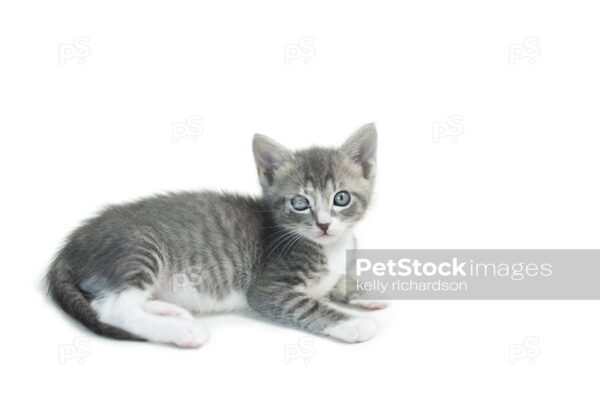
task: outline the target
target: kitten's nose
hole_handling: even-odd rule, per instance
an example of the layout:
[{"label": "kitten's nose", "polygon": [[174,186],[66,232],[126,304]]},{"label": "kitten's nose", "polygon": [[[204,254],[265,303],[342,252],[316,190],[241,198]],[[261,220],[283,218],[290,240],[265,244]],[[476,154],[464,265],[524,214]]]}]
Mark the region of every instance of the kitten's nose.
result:
[{"label": "kitten's nose", "polygon": [[317,222],[316,225],[325,233],[326,233],[330,225],[329,223],[321,223]]}]

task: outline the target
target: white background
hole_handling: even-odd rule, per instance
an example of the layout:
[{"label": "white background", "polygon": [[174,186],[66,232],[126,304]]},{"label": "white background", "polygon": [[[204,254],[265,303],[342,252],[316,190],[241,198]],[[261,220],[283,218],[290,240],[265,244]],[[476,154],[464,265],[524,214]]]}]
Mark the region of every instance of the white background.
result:
[{"label": "white background", "polygon": [[[598,398],[599,302],[554,301],[402,301],[375,315],[382,332],[368,344],[346,345],[236,315],[206,317],[212,340],[202,349],[187,351],[159,345],[115,342],[94,336],[67,319],[43,296],[39,282],[52,255],[69,231],[103,205],[169,190],[210,188],[259,193],[250,144],[254,132],[264,133],[295,149],[312,144],[337,145],[362,124],[375,120],[379,131],[379,160],[376,202],[359,232],[362,248],[598,248],[599,204],[598,118],[600,74],[598,11],[592,2],[505,1],[501,2],[318,2],[163,2],[14,1],[0,5],[0,111],[2,194],[1,362],[3,398],[34,395],[67,398],[237,398],[399,398],[420,399],[461,398]],[[509,363],[509,345],[522,343],[528,336],[539,339],[539,356]],[[59,357],[76,348],[81,358]],[[300,348],[306,357],[288,357]],[[438,132],[454,133],[434,141]]]}]

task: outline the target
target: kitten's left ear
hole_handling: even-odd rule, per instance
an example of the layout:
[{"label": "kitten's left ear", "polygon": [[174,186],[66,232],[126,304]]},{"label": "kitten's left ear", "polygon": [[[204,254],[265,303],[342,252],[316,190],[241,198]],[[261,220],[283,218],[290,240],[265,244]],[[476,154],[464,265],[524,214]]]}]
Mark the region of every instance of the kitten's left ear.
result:
[{"label": "kitten's left ear", "polygon": [[369,123],[356,131],[341,147],[341,151],[345,153],[353,160],[361,165],[363,172],[363,176],[368,179],[373,175],[376,162],[377,138],[377,131],[374,123]]},{"label": "kitten's left ear", "polygon": [[276,171],[282,167],[285,163],[293,158],[292,152],[274,140],[264,135],[259,134],[255,134],[253,141],[253,151],[256,165],[261,183],[269,185],[269,186],[273,184],[274,178]]}]

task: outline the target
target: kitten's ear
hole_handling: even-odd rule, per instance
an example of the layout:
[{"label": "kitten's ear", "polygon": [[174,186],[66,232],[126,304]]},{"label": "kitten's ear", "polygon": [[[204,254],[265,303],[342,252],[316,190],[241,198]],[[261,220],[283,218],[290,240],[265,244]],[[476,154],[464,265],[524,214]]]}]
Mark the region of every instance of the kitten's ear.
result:
[{"label": "kitten's ear", "polygon": [[269,186],[273,183],[275,172],[286,162],[292,159],[293,157],[292,153],[286,148],[269,137],[259,134],[255,134],[253,141],[253,151],[255,161],[261,182],[266,182]]},{"label": "kitten's ear", "polygon": [[376,127],[374,123],[369,123],[356,131],[341,147],[341,151],[347,154],[351,159],[360,164],[362,168],[364,177],[368,179],[372,176],[376,163],[377,137]]}]

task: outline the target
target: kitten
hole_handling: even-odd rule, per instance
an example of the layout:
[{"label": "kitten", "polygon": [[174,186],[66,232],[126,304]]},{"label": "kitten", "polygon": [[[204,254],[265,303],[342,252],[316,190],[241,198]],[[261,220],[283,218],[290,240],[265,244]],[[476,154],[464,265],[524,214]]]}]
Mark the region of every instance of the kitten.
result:
[{"label": "kitten", "polygon": [[268,319],[348,342],[359,342],[371,339],[377,332],[377,325],[369,319],[356,317],[333,305],[330,300],[366,308],[381,308],[383,303],[358,301],[356,293],[345,289],[346,249],[354,248],[353,227],[363,216],[369,204],[375,177],[377,134],[373,123],[358,129],[339,149],[313,148],[293,152],[263,135],[254,135],[253,150],[263,195],[259,198],[205,191],[161,195],[128,204],[111,206],[73,232],[55,258],[46,276],[50,295],[68,313],[96,333],[113,338],[171,343],[181,347],[194,348],[203,345],[208,337],[206,329],[191,313],[224,311],[249,308]]}]

